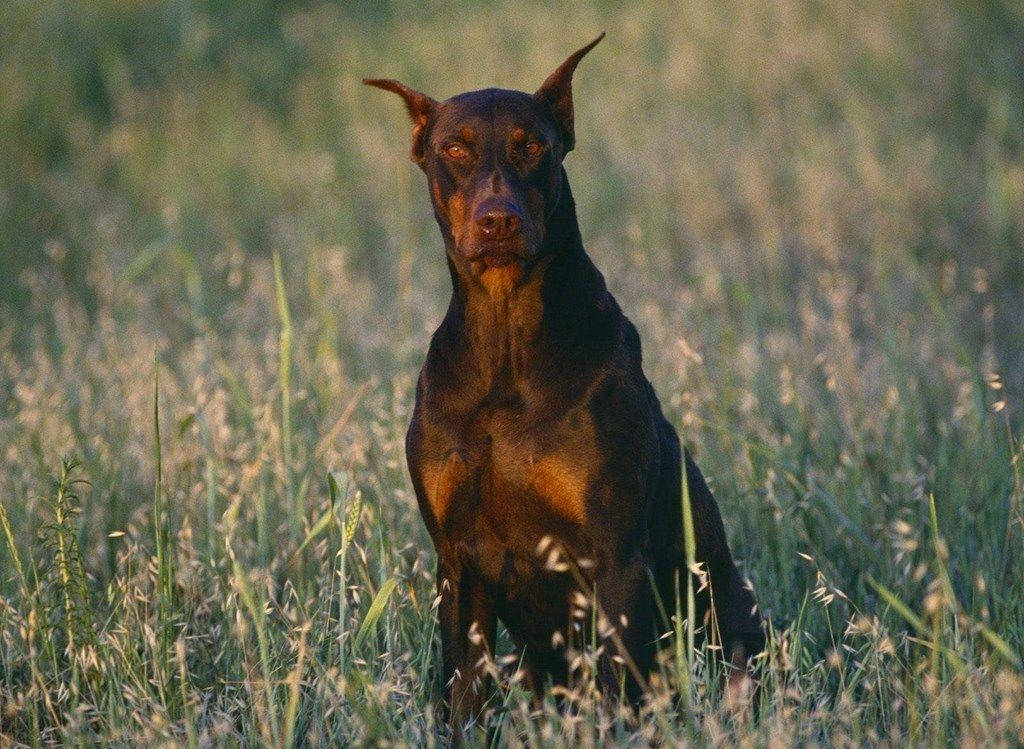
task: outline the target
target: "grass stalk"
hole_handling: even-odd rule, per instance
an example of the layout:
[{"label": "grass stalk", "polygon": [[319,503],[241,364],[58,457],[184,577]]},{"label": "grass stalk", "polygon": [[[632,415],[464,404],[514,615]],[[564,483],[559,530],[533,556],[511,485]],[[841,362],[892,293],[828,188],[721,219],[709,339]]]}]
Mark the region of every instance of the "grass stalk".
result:
[{"label": "grass stalk", "polygon": [[196,720],[189,694],[190,690],[186,657],[186,649],[184,637],[176,640],[175,646],[179,669],[179,686],[183,717],[183,721],[185,725],[189,749],[198,749],[198,736],[196,728]]},{"label": "grass stalk", "polygon": [[686,569],[686,623],[685,632],[686,654],[685,662],[680,662],[681,693],[688,710],[692,704],[692,661],[695,656],[696,606],[694,583],[694,574],[696,567],[696,541],[686,461],[685,449],[683,455],[681,498]]},{"label": "grass stalk", "polygon": [[27,577],[26,577],[6,508],[3,501],[0,501],[0,527],[2,527],[6,544],[14,567],[23,596],[26,601],[30,600],[30,596]]},{"label": "grass stalk", "polygon": [[286,708],[284,730],[282,746],[287,749],[295,745],[295,730],[300,700],[300,691],[307,652],[307,645],[308,625],[301,628],[296,666],[288,677],[289,697]]},{"label": "grass stalk", "polygon": [[154,374],[153,410],[154,458],[156,471],[152,507],[152,516],[156,555],[156,596],[157,668],[156,682],[166,704],[170,697],[169,689],[171,654],[173,643],[173,614],[174,608],[173,585],[174,575],[172,555],[170,547],[169,510],[166,504],[163,483],[163,457],[160,418],[160,399],[159,364]]},{"label": "grass stalk", "polygon": [[273,252],[274,279],[280,328],[279,341],[279,383],[281,403],[281,455],[287,507],[291,514],[291,538],[293,546],[298,543],[301,536],[302,520],[302,508],[298,506],[293,487],[292,425],[291,416],[291,395],[293,331],[279,251]]}]

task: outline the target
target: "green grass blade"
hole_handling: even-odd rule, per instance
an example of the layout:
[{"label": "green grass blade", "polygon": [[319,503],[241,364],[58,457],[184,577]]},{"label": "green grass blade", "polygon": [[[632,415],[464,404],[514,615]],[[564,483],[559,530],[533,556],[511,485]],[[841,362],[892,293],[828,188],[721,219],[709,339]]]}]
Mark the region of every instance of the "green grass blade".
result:
[{"label": "green grass blade", "polygon": [[361,624],[352,647],[356,650],[374,629],[378,620],[384,612],[389,598],[397,586],[397,580],[393,576],[385,581],[375,596]]},{"label": "green grass blade", "polygon": [[292,538],[297,541],[301,528],[302,508],[298,506],[294,492],[292,472],[293,468],[291,408],[291,392],[293,331],[291,318],[283,276],[280,254],[275,250],[273,254],[274,279],[280,328],[279,341],[279,383],[281,402],[281,445],[286,501],[292,520]]},{"label": "green grass blade", "polygon": [[886,587],[874,579],[871,575],[867,575],[865,579],[870,586],[905,620],[919,632],[925,634],[929,634],[929,631],[923,620],[908,607],[902,600]]}]

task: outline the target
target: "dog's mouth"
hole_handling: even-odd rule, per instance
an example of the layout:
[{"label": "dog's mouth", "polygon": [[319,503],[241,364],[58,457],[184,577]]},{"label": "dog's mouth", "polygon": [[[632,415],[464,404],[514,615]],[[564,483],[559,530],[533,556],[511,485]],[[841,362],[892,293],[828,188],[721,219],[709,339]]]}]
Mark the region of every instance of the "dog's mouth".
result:
[{"label": "dog's mouth", "polygon": [[480,270],[491,268],[502,268],[529,259],[534,253],[526,243],[520,239],[512,241],[492,242],[479,242],[463,250],[462,254],[476,267]]}]

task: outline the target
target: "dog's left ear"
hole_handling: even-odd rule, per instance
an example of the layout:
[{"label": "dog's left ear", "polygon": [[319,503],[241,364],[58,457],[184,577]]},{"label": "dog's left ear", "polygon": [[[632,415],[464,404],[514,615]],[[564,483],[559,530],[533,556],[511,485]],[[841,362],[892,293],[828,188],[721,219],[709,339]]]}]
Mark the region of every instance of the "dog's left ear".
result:
[{"label": "dog's left ear", "polygon": [[581,59],[605,37],[603,31],[596,39],[575,52],[560,65],[544,82],[533,96],[549,105],[561,132],[565,153],[573,150],[575,142],[574,129],[574,115],[571,86],[573,73]]},{"label": "dog's left ear", "polygon": [[410,117],[413,123],[412,142],[410,153],[410,159],[422,167],[425,151],[424,137],[427,126],[437,106],[437,102],[429,96],[413,89],[394,79],[363,79],[364,84],[396,93],[403,98]]}]

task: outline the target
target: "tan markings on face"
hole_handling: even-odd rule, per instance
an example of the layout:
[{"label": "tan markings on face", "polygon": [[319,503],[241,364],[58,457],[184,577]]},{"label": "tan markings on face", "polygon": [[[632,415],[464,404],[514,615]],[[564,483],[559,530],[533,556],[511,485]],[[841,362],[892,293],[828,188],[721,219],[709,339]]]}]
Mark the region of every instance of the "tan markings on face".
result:
[{"label": "tan markings on face", "polygon": [[557,455],[543,457],[533,465],[530,477],[530,487],[551,507],[563,517],[580,524],[585,523],[587,476],[580,463],[567,460]]},{"label": "tan markings on face", "polygon": [[467,209],[465,197],[460,193],[456,192],[449,198],[448,205],[449,219],[451,224],[452,234],[457,244],[461,242],[462,236],[466,227],[467,219]]},{"label": "tan markings on face", "polygon": [[525,131],[521,128],[516,128],[511,132],[510,136],[512,141],[516,143],[521,143],[526,139],[527,135]]},{"label": "tan markings on face", "polygon": [[443,199],[441,193],[439,184],[435,181],[431,181],[430,186],[431,194],[435,205],[439,206],[443,205]]},{"label": "tan markings on face", "polygon": [[459,131],[459,135],[461,139],[468,143],[472,143],[475,138],[475,132],[472,128],[468,127],[462,127]]}]

